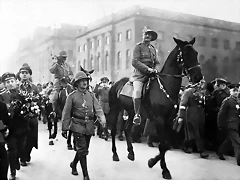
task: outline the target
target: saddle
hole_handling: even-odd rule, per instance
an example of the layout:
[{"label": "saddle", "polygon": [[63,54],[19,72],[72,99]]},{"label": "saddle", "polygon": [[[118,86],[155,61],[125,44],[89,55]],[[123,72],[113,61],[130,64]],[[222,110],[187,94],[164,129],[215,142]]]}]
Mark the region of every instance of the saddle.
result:
[{"label": "saddle", "polygon": [[[129,97],[133,97],[133,81],[130,81],[130,80],[119,90],[118,94],[118,98],[121,95]],[[148,78],[146,82],[145,80],[142,90],[142,96],[141,96],[143,99],[146,93],[149,88],[150,80],[152,79]]]}]

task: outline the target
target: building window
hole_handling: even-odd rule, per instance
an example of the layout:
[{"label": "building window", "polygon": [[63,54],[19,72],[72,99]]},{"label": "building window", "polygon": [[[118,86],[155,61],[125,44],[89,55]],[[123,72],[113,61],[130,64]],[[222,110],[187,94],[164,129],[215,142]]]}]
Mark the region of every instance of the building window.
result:
[{"label": "building window", "polygon": [[94,69],[94,60],[93,55],[91,55],[90,60],[90,68],[89,66],[90,70],[93,69]]},{"label": "building window", "polygon": [[81,46],[78,46],[78,52],[81,52]]},{"label": "building window", "polygon": [[99,52],[96,60],[96,72],[99,72],[99,65],[101,61],[100,53]]},{"label": "building window", "polygon": [[110,41],[110,39],[108,35],[106,38],[106,44],[109,45]]},{"label": "building window", "polygon": [[[83,64],[83,68],[86,69],[87,68],[86,65],[87,67],[86,60],[86,59],[84,59]],[[79,66],[79,68],[80,68],[80,67]]]},{"label": "building window", "polygon": [[92,41],[91,44],[91,49],[94,49],[94,41]]},{"label": "building window", "polygon": [[129,40],[131,39],[131,30],[127,30],[126,33],[126,39]]},{"label": "building window", "polygon": [[163,41],[164,39],[164,32],[162,31],[158,31],[158,40]]},{"label": "building window", "polygon": [[78,61],[78,71],[80,71],[81,63],[82,62]]},{"label": "building window", "polygon": [[229,40],[224,40],[224,48],[225,50],[229,50],[230,48],[230,44]]},{"label": "building window", "polygon": [[212,38],[212,48],[218,48],[218,40],[216,38]]},{"label": "building window", "polygon": [[87,45],[85,43],[83,49],[85,51],[87,51]]},{"label": "building window", "polygon": [[130,68],[131,57],[131,53],[130,50],[127,50],[126,53],[126,67],[127,69]]},{"label": "building window", "polygon": [[117,68],[119,71],[120,67],[121,57],[121,52],[118,52],[117,55]]},{"label": "building window", "polygon": [[118,42],[121,42],[122,40],[122,33],[118,33]]},{"label": "building window", "polygon": [[240,51],[240,41],[237,41],[235,45],[235,48]]},{"label": "building window", "polygon": [[108,70],[108,66],[109,58],[108,51],[106,51],[105,57],[105,61],[104,66],[106,72]]},{"label": "building window", "polygon": [[225,65],[229,63],[229,57],[225,57],[223,61],[224,66]]},{"label": "building window", "polygon": [[98,39],[97,44],[98,47],[101,47],[101,39]]},{"label": "building window", "polygon": [[213,63],[217,63],[217,58],[214,54],[214,56],[212,56],[212,61]]},{"label": "building window", "polygon": [[202,36],[198,36],[198,37],[197,41],[199,46],[202,47],[206,46],[206,38]]}]

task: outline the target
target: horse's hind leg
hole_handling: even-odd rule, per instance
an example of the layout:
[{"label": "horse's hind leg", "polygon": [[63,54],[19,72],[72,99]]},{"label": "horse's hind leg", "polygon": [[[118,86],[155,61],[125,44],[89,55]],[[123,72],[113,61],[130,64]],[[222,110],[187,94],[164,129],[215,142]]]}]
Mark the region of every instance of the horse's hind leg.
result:
[{"label": "horse's hind leg", "polygon": [[125,125],[125,129],[124,130],[126,138],[127,145],[128,155],[128,159],[132,161],[136,160],[135,159],[135,155],[134,153],[132,144],[131,131],[133,123],[133,120],[134,114],[130,114],[129,112],[129,117]]},{"label": "horse's hind leg", "polygon": [[170,172],[167,167],[165,159],[165,155],[168,149],[169,151],[170,147],[169,144],[165,142],[166,143],[159,144],[160,158],[161,158],[160,163],[160,165],[162,169],[162,177],[165,179],[172,179]]}]

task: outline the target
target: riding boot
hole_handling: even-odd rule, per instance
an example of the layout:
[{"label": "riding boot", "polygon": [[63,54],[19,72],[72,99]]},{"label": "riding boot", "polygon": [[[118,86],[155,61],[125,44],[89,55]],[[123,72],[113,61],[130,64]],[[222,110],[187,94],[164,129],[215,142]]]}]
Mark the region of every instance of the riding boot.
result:
[{"label": "riding boot", "polygon": [[141,124],[140,108],[141,106],[141,98],[134,98],[133,101],[134,106],[135,114],[133,121],[134,124],[139,125]]},{"label": "riding boot", "polygon": [[70,167],[72,168],[72,174],[74,175],[78,175],[77,167],[76,167],[79,160],[79,157],[77,153],[76,154],[73,161],[70,163]]},{"label": "riding boot", "polygon": [[84,179],[85,180],[90,180],[88,173],[87,164],[87,156],[86,155],[82,156],[84,155],[80,156],[80,162],[81,166]]}]

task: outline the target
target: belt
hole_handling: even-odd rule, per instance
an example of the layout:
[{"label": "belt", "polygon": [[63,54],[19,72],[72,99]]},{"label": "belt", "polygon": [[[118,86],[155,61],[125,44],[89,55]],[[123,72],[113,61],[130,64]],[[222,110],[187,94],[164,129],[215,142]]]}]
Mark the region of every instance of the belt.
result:
[{"label": "belt", "polygon": [[90,121],[94,121],[94,119],[87,116],[83,116],[73,115],[73,119],[74,118],[85,121],[85,122]]}]

